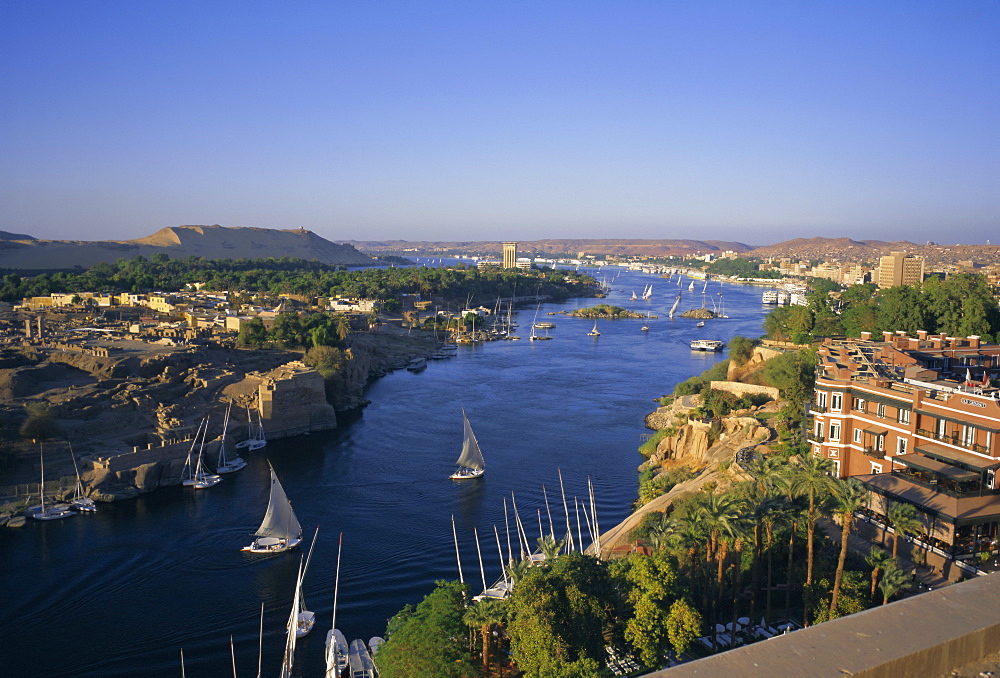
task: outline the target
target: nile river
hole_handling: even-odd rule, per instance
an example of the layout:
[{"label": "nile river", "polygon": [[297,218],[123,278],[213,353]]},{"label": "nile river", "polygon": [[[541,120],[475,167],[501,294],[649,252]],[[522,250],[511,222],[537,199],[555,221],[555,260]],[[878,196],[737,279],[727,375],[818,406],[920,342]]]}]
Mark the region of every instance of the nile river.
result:
[{"label": "nile river", "polygon": [[[695,319],[665,319],[678,287],[651,275],[625,271],[606,300],[580,299],[541,307],[540,319],[556,322],[551,341],[527,341],[534,310],[518,312],[521,339],[460,348],[456,358],[431,362],[423,373],[396,372],[371,385],[364,413],[332,433],[272,442],[261,452],[246,455],[250,467],[210,489],[167,488],[127,502],[100,506],[98,513],[1,532],[0,676],[180,676],[182,648],[187,677],[231,675],[230,637],[235,649],[237,676],[257,674],[259,613],[264,603],[263,675],[278,675],[299,554],[262,557],[241,553],[262,518],[267,502],[268,459],[273,464],[309,539],[318,524],[319,538],[304,586],[305,602],[318,615],[315,631],[297,644],[295,676],[322,676],[324,639],[331,622],[338,534],[344,534],[337,623],[349,639],[383,635],[387,619],[407,603],[418,603],[438,579],[458,578],[451,523],[455,517],[465,578],[477,593],[482,582],[472,529],[479,527],[487,581],[498,579],[500,566],[493,529],[496,525],[505,543],[503,500],[514,494],[531,542],[538,538],[538,510],[545,516],[543,484],[557,524],[564,524],[557,472],[561,468],[569,499],[587,496],[587,477],[592,477],[600,528],[605,531],[626,516],[635,497],[643,417],[654,408],[652,400],[726,355],[690,351],[689,339],[730,339],[733,335],[758,336],[768,308],[760,304],[761,288],[709,282],[707,306],[722,292],[728,319],[714,319],[698,330]],[[466,410],[487,461],[484,479],[459,483],[447,480],[462,443],[461,407]],[[586,336],[594,321],[545,313],[594,305],[602,301],[661,316],[643,333],[641,320],[602,321],[598,338]],[[702,305],[702,281],[689,293],[686,280],[680,311]],[[654,296],[647,301],[628,299],[651,282]]]}]

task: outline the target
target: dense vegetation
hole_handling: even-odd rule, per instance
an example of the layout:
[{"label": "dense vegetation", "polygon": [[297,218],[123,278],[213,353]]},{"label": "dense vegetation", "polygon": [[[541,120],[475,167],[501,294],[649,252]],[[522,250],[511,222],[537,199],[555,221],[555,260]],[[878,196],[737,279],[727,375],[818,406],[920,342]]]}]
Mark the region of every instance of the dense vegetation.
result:
[{"label": "dense vegetation", "polygon": [[[820,536],[818,521],[838,516],[843,534],[851,534],[854,511],[860,508],[865,492],[856,480],[840,481],[829,476],[830,461],[806,455],[791,459],[778,455],[751,463],[748,479],[722,491],[710,485],[680,498],[667,512],[650,512],[632,537],[648,548],[608,562],[575,552],[566,554],[552,534],[538,540],[543,564],[511,563],[507,573],[516,581],[509,599],[468,604],[462,584],[441,582],[416,609],[408,605],[390,622],[388,640],[378,655],[383,677],[390,678],[417,676],[495,676],[507,656],[528,678],[570,678],[607,676],[605,646],[629,653],[650,669],[662,667],[670,657],[699,656],[710,651],[698,638],[723,646],[712,631],[717,624],[733,624],[739,616],[774,623],[790,616],[816,623],[886,603],[908,585],[910,576],[895,555],[876,547],[866,558],[852,557],[843,547]],[[912,534],[918,523],[899,505],[895,525],[902,534]]]},{"label": "dense vegetation", "polygon": [[318,296],[339,296],[387,301],[403,294],[439,296],[457,303],[477,302],[491,305],[498,296],[541,294],[555,299],[591,295],[595,281],[588,276],[569,271],[552,269],[524,271],[491,267],[483,269],[467,268],[463,265],[447,268],[405,267],[373,268],[349,270],[312,261],[288,258],[208,260],[192,257],[175,261],[160,252],[149,259],[142,257],[97,265],[79,272],[60,272],[23,278],[14,273],[5,274],[0,291],[0,300],[15,301],[25,297],[81,291],[104,293],[178,291],[195,283],[203,283],[203,289],[218,291],[241,291],[260,296],[275,298],[283,294]]},{"label": "dense vegetation", "polygon": [[914,335],[919,330],[962,337],[978,335],[988,342],[1000,338],[1000,312],[990,287],[983,275],[959,274],[942,279],[932,276],[919,285],[878,289],[872,284],[855,285],[840,292],[829,293],[837,285],[827,282],[814,281],[815,291],[807,296],[808,305],[778,308],[767,316],[764,325],[765,332],[772,338],[805,343],[821,337],[846,335],[857,337],[861,331],[869,331],[876,335],[884,331],[904,330]]},{"label": "dense vegetation", "polygon": [[642,318],[646,317],[645,315],[617,306],[606,304],[599,304],[593,307],[572,310],[569,315],[576,317],[599,319]]}]

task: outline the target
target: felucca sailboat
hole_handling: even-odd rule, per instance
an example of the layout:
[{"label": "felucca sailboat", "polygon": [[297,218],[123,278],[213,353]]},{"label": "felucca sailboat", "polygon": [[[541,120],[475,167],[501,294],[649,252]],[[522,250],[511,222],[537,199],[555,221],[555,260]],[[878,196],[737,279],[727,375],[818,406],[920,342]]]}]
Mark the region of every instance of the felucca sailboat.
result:
[{"label": "felucca sailboat", "polygon": [[478,478],[485,474],[485,463],[479,446],[463,407],[464,437],[461,453],[456,463],[460,468],[450,475],[450,479],[459,480]]},{"label": "felucca sailboat", "polygon": [[302,529],[289,501],[272,467],[270,471],[271,484],[268,507],[261,525],[255,533],[256,538],[250,546],[244,547],[241,551],[256,553],[278,553],[297,548],[301,543]]}]

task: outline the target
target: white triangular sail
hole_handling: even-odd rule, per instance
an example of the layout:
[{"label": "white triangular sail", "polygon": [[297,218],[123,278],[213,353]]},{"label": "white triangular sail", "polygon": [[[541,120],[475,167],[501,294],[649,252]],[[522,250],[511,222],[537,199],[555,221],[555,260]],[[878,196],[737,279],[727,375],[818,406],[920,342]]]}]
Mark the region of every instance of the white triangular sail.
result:
[{"label": "white triangular sail", "polygon": [[302,530],[298,520],[284,491],[272,467],[269,503],[262,524],[254,535],[260,537],[273,537],[281,539],[296,539],[301,536]]},{"label": "white triangular sail", "polygon": [[477,440],[472,430],[471,425],[463,409],[464,431],[464,436],[462,450],[460,456],[457,461],[457,465],[478,470],[484,469],[485,465],[483,457]]}]

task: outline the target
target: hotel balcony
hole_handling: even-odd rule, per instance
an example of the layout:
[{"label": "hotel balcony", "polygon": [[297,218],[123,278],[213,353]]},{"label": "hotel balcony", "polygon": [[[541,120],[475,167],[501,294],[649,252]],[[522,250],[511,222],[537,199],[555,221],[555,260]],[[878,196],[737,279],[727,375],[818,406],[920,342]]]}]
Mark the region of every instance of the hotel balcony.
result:
[{"label": "hotel balcony", "polygon": [[862,451],[865,455],[877,459],[885,459],[885,455],[884,450],[879,450],[873,447],[864,447]]},{"label": "hotel balcony", "polygon": [[985,446],[964,441],[959,437],[940,434],[936,432],[917,428],[916,435],[971,450],[983,454],[990,454],[989,448]]}]

